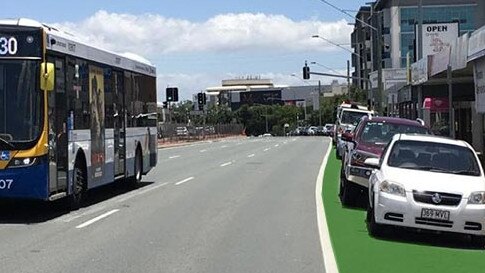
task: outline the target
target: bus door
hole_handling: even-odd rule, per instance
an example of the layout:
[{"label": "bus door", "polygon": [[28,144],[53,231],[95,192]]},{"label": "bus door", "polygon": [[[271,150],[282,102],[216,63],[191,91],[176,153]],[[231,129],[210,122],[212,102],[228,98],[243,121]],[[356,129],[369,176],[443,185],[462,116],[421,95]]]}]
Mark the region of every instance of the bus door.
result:
[{"label": "bus door", "polygon": [[51,57],[47,60],[55,64],[55,86],[54,90],[48,92],[48,133],[49,149],[48,153],[49,163],[49,189],[50,193],[53,193],[67,190],[68,150],[68,136],[66,120],[67,120],[67,107],[65,67],[65,62],[63,58]]},{"label": "bus door", "polygon": [[121,72],[113,72],[114,82],[114,91],[113,93],[114,111],[114,160],[115,176],[124,175],[125,173],[125,117],[124,108],[123,75]]}]

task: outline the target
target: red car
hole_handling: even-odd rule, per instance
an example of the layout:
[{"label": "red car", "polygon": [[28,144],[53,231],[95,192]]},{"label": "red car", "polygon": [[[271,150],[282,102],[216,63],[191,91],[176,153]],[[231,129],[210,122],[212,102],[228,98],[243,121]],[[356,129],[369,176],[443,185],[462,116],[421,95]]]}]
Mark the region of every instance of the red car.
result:
[{"label": "red car", "polygon": [[387,117],[374,117],[364,116],[353,133],[346,133],[342,135],[342,139],[348,141],[342,162],[341,171],[340,191],[339,194],[342,204],[346,206],[354,205],[360,194],[361,190],[368,188],[368,180],[372,172],[373,168],[364,164],[364,161],[368,158],[379,158],[383,151],[394,135],[399,133],[416,134],[431,134],[431,131],[424,124],[423,120],[410,120],[401,118]]}]

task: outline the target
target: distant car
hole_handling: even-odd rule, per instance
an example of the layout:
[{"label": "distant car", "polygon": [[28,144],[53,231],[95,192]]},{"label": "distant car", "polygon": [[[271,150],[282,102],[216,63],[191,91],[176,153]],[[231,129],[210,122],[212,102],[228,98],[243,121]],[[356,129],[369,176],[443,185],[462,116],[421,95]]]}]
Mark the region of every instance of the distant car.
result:
[{"label": "distant car", "polygon": [[311,126],[307,128],[307,135],[312,136],[316,135],[317,131],[317,127],[315,126]]},{"label": "distant car", "polygon": [[364,164],[365,159],[370,158],[379,158],[385,147],[396,133],[406,133],[431,134],[430,130],[426,127],[422,121],[390,117],[371,117],[366,116],[361,119],[359,124],[353,133],[344,133],[341,138],[351,144],[346,145],[343,158],[342,158],[340,186],[339,196],[343,205],[352,205],[358,198],[360,192],[368,187],[368,180],[372,171],[372,168]]},{"label": "distant car", "polygon": [[318,126],[316,130],[316,135],[321,136],[323,136],[325,131],[325,127],[323,126]]},{"label": "distant car", "polygon": [[328,136],[329,136],[330,131],[332,131],[334,126],[334,124],[325,124],[323,127],[323,135]]},{"label": "distant car", "polygon": [[369,158],[364,161],[368,165],[372,165],[377,168],[370,177],[369,202],[367,213],[368,230],[371,235],[378,236],[386,226],[390,225],[444,232],[454,232],[472,235],[473,241],[483,247],[485,239],[485,179],[479,159],[471,146],[463,141],[434,136],[398,134],[394,136],[380,159],[376,158]]},{"label": "distant car", "polygon": [[332,124],[332,126],[328,128],[327,129],[325,134],[333,139],[335,132],[335,125]]},{"label": "distant car", "polygon": [[187,128],[185,127],[176,127],[176,135],[179,136],[188,136],[189,133]]},{"label": "distant car", "polygon": [[[341,147],[343,146],[341,137],[342,134],[347,131],[352,131],[357,125],[360,121],[363,116],[370,116],[374,115],[374,111],[365,110],[350,108],[343,108],[339,117],[336,122],[336,127],[334,135],[334,144]],[[336,158],[340,160],[343,154],[343,149],[337,149]]]}]

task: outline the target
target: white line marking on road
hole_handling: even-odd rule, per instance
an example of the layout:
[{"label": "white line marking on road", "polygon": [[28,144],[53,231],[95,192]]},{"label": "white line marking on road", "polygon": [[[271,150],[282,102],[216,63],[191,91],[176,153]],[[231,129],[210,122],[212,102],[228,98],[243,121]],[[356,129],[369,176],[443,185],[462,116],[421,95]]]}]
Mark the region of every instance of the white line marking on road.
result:
[{"label": "white line marking on road", "polygon": [[80,229],[88,226],[96,222],[113,214],[119,211],[119,209],[114,209],[112,210],[107,212],[94,218],[83,223],[75,227],[78,229]]},{"label": "white line marking on road", "polygon": [[93,207],[88,209],[84,211],[80,211],[72,212],[69,214],[61,217],[56,220],[59,221],[66,223],[70,222],[78,218],[86,216],[90,214],[93,214],[100,211],[104,210],[106,206],[104,205],[102,205],[98,207]]},{"label": "white line marking on road", "polygon": [[265,152],[270,150],[270,148],[267,148],[263,150]]},{"label": "white line marking on road", "polygon": [[228,146],[227,145],[223,145],[223,146],[220,147],[222,148],[227,148]]},{"label": "white line marking on road", "polygon": [[176,155],[174,156],[170,156],[169,159],[173,159],[181,157],[179,156],[181,155]]},{"label": "white line marking on road", "polygon": [[187,178],[178,182],[175,183],[175,185],[180,185],[189,181],[193,180],[194,178],[195,177],[191,177]]},{"label": "white line marking on road", "polygon": [[138,196],[147,193],[151,191],[167,185],[169,184],[167,183],[161,183],[163,184],[159,184],[152,186],[150,186],[144,189],[143,188],[138,191],[135,191],[133,194],[125,196],[116,201],[119,203],[124,202],[136,196]]},{"label": "white line marking on road", "polygon": [[219,166],[222,167],[228,166],[232,164],[232,162],[227,162],[222,164]]},{"label": "white line marking on road", "polygon": [[205,149],[203,149],[198,152],[202,153],[207,152],[207,150]]},{"label": "white line marking on road", "polygon": [[275,144],[277,145],[274,145],[274,147],[279,147],[279,144]]},{"label": "white line marking on road", "polygon": [[317,210],[317,219],[318,227],[320,238],[321,246],[326,273],[339,273],[334,253],[331,242],[325,211],[323,204],[323,199],[322,195],[323,187],[324,172],[327,164],[331,149],[331,141],[327,148],[327,152],[324,158],[317,178],[315,194]]},{"label": "white line marking on road", "polygon": [[255,156],[255,154],[251,154],[246,157],[251,158]]}]

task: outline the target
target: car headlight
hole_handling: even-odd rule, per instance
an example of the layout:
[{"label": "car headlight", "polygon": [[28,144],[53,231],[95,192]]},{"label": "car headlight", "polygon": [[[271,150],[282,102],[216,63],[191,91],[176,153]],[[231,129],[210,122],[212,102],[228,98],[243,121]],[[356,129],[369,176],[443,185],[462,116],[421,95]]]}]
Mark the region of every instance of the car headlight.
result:
[{"label": "car headlight", "polygon": [[379,185],[379,189],[382,193],[383,192],[394,195],[405,197],[407,195],[403,186],[394,182],[384,181]]},{"label": "car headlight", "polygon": [[485,192],[475,192],[471,193],[468,199],[468,204],[485,204]]}]

